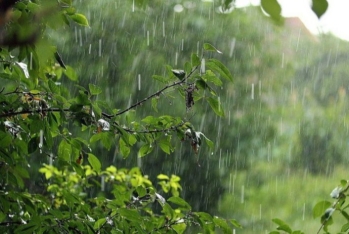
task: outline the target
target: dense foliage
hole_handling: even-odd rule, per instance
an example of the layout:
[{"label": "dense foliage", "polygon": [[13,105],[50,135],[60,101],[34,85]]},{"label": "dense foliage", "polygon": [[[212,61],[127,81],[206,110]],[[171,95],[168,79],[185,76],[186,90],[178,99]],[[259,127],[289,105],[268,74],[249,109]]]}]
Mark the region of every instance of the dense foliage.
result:
[{"label": "dense foliage", "polygon": [[[219,229],[228,234],[242,225],[241,233],[265,232],[278,228],[273,233],[331,232],[348,230],[346,198],[348,189],[345,179],[330,195],[335,201],[323,201],[333,188],[334,180],[347,177],[346,172],[341,165],[347,162],[347,138],[348,106],[345,101],[348,84],[346,80],[347,44],[330,36],[310,37],[297,27],[295,35],[277,26],[283,21],[277,1],[262,1],[261,8],[275,20],[271,21],[260,13],[260,6],[234,10],[232,1],[196,3],[185,1],[172,2],[135,0],[131,1],[28,1],[24,0],[12,5],[0,20],[1,65],[0,76],[3,86],[0,93],[1,138],[0,159],[0,230],[5,233],[60,232],[94,233],[125,232],[213,232]],[[320,17],[327,8],[327,1],[313,0],[313,10]]]},{"label": "dense foliage", "polygon": [[[82,233],[168,232],[183,233],[189,226],[199,227],[209,233],[220,227],[225,232],[232,231],[227,220],[202,212],[195,212],[187,202],[178,196],[181,189],[179,176],[161,174],[157,176],[159,186],[154,186],[147,176],[142,174],[139,168],[124,169],[111,165],[104,168],[93,150],[93,146],[100,143],[106,151],[116,144],[121,155],[125,158],[130,154],[131,148],[139,144],[137,156],[142,157],[152,152],[157,147],[169,155],[173,150],[172,141],[187,141],[186,147],[191,148],[196,155],[204,141],[212,148],[214,144],[201,132],[195,130],[194,126],[185,119],[169,115],[154,116],[150,115],[143,117],[139,120],[128,113],[148,102],[157,110],[157,103],[167,89],[174,89],[180,94],[187,110],[191,109],[195,102],[201,99],[205,100],[215,113],[220,116],[224,115],[221,103],[213,88],[222,85],[221,78],[232,81],[232,76],[226,67],[217,59],[205,59],[205,53],[211,52],[222,53],[209,43],[203,44],[203,49],[191,55],[191,59],[185,63],[183,69],[173,69],[168,65],[166,75],[153,75],[154,79],[161,84],[162,88],[123,109],[116,109],[96,97],[103,91],[98,85],[90,83],[86,86],[77,85],[77,95],[71,95],[67,85],[67,79],[71,82],[76,82],[80,79],[72,67],[66,65],[59,53],[45,33],[45,29],[55,30],[59,27],[76,23],[83,26],[89,26],[87,18],[73,7],[71,1],[45,1],[45,3],[28,1],[19,1],[9,10],[12,15],[8,22],[4,22],[3,31],[4,38],[0,53],[2,66],[0,77],[5,80],[5,85],[1,91],[1,118],[5,119],[1,126],[1,208],[0,219],[2,232],[27,233],[67,232]],[[46,180],[30,182],[32,167],[42,167],[38,170]],[[237,227],[240,225],[232,219],[230,224]],[[40,164],[34,161],[45,162]]]}]

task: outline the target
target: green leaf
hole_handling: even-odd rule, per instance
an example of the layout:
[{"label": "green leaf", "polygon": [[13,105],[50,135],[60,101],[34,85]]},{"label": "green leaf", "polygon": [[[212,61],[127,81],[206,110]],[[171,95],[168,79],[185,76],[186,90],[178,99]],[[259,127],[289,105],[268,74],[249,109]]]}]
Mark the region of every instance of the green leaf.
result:
[{"label": "green leaf", "polygon": [[280,21],[281,19],[281,7],[277,0],[261,0],[261,6],[264,11],[268,14],[269,14],[272,19],[276,21]]},{"label": "green leaf", "polygon": [[89,90],[92,96],[93,95],[97,95],[101,93],[102,91],[102,89],[100,87],[93,84],[89,84]]},{"label": "green leaf", "polygon": [[220,54],[222,54],[222,52],[217,49],[212,45],[209,43],[204,43],[203,48],[204,46],[204,50],[208,51],[212,51],[216,52]]},{"label": "green leaf", "polygon": [[63,139],[59,145],[58,150],[58,157],[63,160],[66,161],[70,162],[71,160],[72,149],[70,144],[64,139]]},{"label": "green leaf", "polygon": [[141,223],[143,219],[142,218],[139,213],[135,210],[132,210],[124,208],[121,208],[118,210],[120,215],[126,218],[127,220],[138,223]]},{"label": "green leaf", "polygon": [[29,222],[28,224],[20,225],[19,226],[17,229],[15,229],[14,233],[17,234],[17,233],[24,234],[28,233],[28,234],[32,233],[36,233],[37,229],[38,229],[39,225],[38,223]]},{"label": "green leaf", "polygon": [[162,213],[164,213],[168,218],[169,216],[170,221],[174,216],[175,212],[172,208],[168,203],[164,203],[162,207],[163,209],[162,208]]},{"label": "green leaf", "polygon": [[177,223],[179,224],[171,225],[172,230],[173,228],[174,230],[177,234],[181,234],[184,233],[187,227],[188,226],[184,223]]},{"label": "green leaf", "polygon": [[111,147],[114,139],[114,134],[111,132],[100,132],[102,133],[97,133],[101,135],[101,141],[104,147],[108,150],[110,150]]},{"label": "green leaf", "polygon": [[349,223],[347,223],[343,225],[341,229],[341,232],[345,232],[349,230]]},{"label": "green leaf", "polygon": [[157,112],[158,112],[157,106],[158,104],[158,98],[156,97],[154,98],[152,98],[151,101],[151,105],[154,111]]},{"label": "green leaf", "polygon": [[230,81],[233,81],[233,78],[230,72],[226,66],[222,64],[219,60],[213,59],[209,59],[206,63],[206,67],[211,70],[218,73],[224,78]]},{"label": "green leaf", "polygon": [[52,93],[56,94],[54,95],[58,94],[56,95],[60,94],[60,90],[59,86],[55,84],[56,83],[51,80],[48,80],[48,85]]},{"label": "green leaf", "polygon": [[185,78],[186,74],[184,70],[181,70],[173,69],[172,72],[175,76],[181,80],[183,80]]},{"label": "green leaf", "polygon": [[172,150],[172,148],[170,142],[170,138],[168,137],[166,138],[162,138],[158,143],[160,147],[166,154],[170,154]]},{"label": "green leaf", "polygon": [[210,97],[206,99],[209,104],[215,113],[219,116],[224,117],[224,111],[218,98],[216,99],[212,97]]},{"label": "green leaf", "polygon": [[106,218],[100,218],[102,219],[98,219],[94,224],[93,228],[96,230],[97,230],[103,226],[106,221]]},{"label": "green leaf", "polygon": [[165,83],[169,80],[165,77],[157,75],[153,75],[152,78],[159,81],[163,83]]},{"label": "green leaf", "polygon": [[138,157],[142,157],[152,152],[153,150],[153,146],[152,148],[151,144],[147,144],[149,143],[145,144],[139,149],[138,153]]},{"label": "green leaf", "polygon": [[223,84],[223,83],[211,70],[207,70],[205,74],[201,77],[207,82],[210,82],[217,86],[222,86]]},{"label": "green leaf", "polygon": [[194,67],[199,66],[201,63],[200,59],[197,54],[193,53],[191,55],[191,66]]},{"label": "green leaf", "polygon": [[342,210],[340,210],[341,214],[345,217],[348,222],[349,222],[349,215],[346,211]]},{"label": "green leaf", "polygon": [[130,147],[128,147],[128,146],[123,139],[124,138],[120,138],[119,143],[119,148],[121,153],[124,158],[128,157],[128,156],[130,153]]},{"label": "green leaf", "polygon": [[328,4],[327,0],[312,0],[312,9],[313,11],[317,16],[319,18],[325,13],[328,8]]},{"label": "green leaf", "polygon": [[157,179],[164,180],[169,180],[169,177],[167,175],[163,174],[159,174],[157,177]]},{"label": "green leaf", "polygon": [[278,225],[280,226],[285,225],[287,224],[282,220],[277,218],[273,218],[275,219],[272,219],[272,223],[273,222]]},{"label": "green leaf", "polygon": [[70,18],[75,22],[80,25],[85,26],[89,26],[89,24],[87,19],[84,15],[77,13],[73,15],[70,15]]},{"label": "green leaf", "polygon": [[95,171],[100,172],[101,168],[101,164],[98,158],[94,155],[90,153],[88,153],[88,160],[90,164]]},{"label": "green leaf", "polygon": [[230,223],[234,226],[240,228],[242,228],[242,226],[239,222],[234,219],[230,219]]},{"label": "green leaf", "polygon": [[223,233],[232,233],[232,231],[228,224],[226,220],[218,217],[214,217],[213,220],[213,221],[215,224],[217,226],[222,229]]},{"label": "green leaf", "polygon": [[322,216],[325,212],[327,208],[331,207],[331,202],[327,201],[321,201],[319,202],[314,206],[313,211],[313,218],[316,218]]},{"label": "green leaf", "polygon": [[174,197],[170,197],[167,201],[177,205],[181,207],[181,208],[185,208],[185,210],[190,210],[192,209],[190,205],[183,199],[179,197],[175,196],[177,197],[172,196]]},{"label": "green leaf", "polygon": [[73,81],[77,81],[78,79],[77,75],[72,67],[68,66],[66,66],[66,70],[64,70],[64,74],[71,80]]}]

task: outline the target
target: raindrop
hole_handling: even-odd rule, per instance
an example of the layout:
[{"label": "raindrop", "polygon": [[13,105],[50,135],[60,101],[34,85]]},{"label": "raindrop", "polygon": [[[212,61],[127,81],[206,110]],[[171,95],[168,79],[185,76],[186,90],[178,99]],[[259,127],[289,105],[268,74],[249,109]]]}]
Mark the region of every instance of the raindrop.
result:
[{"label": "raindrop", "polygon": [[49,158],[49,165],[52,166],[53,164],[53,155],[54,154],[50,153]]},{"label": "raindrop", "polygon": [[99,57],[101,57],[102,51],[102,41],[103,40],[99,39]]},{"label": "raindrop", "polygon": [[235,46],[236,40],[236,38],[233,38],[231,42],[230,47],[229,57],[232,57]]},{"label": "raindrop", "polygon": [[163,20],[162,24],[163,22],[162,26],[163,24],[163,37],[165,37],[165,22]]},{"label": "raindrop", "polygon": [[300,39],[301,29],[299,29],[298,37],[297,40],[296,51],[297,53],[298,49]]},{"label": "raindrop", "polygon": [[303,215],[302,218],[304,222],[305,219],[305,202],[303,205]]},{"label": "raindrop", "polygon": [[231,113],[229,109],[228,114],[228,125],[230,125],[231,119]]},{"label": "raindrop", "polygon": [[182,39],[181,42],[181,51],[183,51],[184,47],[184,39]]},{"label": "raindrop", "polygon": [[262,219],[262,206],[260,203],[259,208],[259,217],[261,221]]},{"label": "raindrop", "polygon": [[33,65],[32,60],[33,56],[32,55],[32,51],[30,54],[30,70],[32,70],[32,63]]},{"label": "raindrop", "polygon": [[75,42],[78,43],[78,40],[77,29],[78,28],[74,27],[75,38]]},{"label": "raindrop", "polygon": [[105,189],[105,177],[103,174],[101,177],[101,191],[103,192]]},{"label": "raindrop", "polygon": [[178,52],[176,52],[175,55],[175,64],[177,67],[178,59]]},{"label": "raindrop", "polygon": [[133,0],[132,7],[132,12],[136,11],[135,10],[135,0]]},{"label": "raindrop", "polygon": [[268,143],[267,153],[268,163],[271,159],[271,145],[269,141]]},{"label": "raindrop", "polygon": [[252,85],[251,90],[251,99],[254,100],[254,83],[252,83],[251,87]]},{"label": "raindrop", "polygon": [[205,72],[205,59],[203,58],[201,62],[201,69],[200,69],[202,74],[206,73]]},{"label": "raindrop", "polygon": [[229,186],[228,193],[231,193],[232,183],[232,175],[230,172],[229,181]]},{"label": "raindrop", "polygon": [[174,7],[174,11],[178,13],[182,12],[184,8],[183,7],[181,4],[176,4]]},{"label": "raindrop", "polygon": [[281,68],[284,68],[284,53],[282,53],[282,59]]},{"label": "raindrop", "polygon": [[149,29],[147,32],[147,45],[148,47],[150,43],[149,36]]},{"label": "raindrop", "polygon": [[261,96],[261,92],[262,84],[261,80],[259,80],[259,96]]},{"label": "raindrop", "polygon": [[140,92],[141,88],[141,76],[142,75],[138,74],[138,89]]},{"label": "raindrop", "polygon": [[200,46],[200,42],[198,40],[197,45],[197,54],[199,54],[200,48],[199,50]]},{"label": "raindrop", "polygon": [[244,185],[242,185],[241,190],[241,203],[244,203]]},{"label": "raindrop", "polygon": [[87,53],[91,54],[91,44],[89,44],[89,52]]},{"label": "raindrop", "polygon": [[40,140],[39,145],[40,153],[42,153],[43,139],[43,130],[40,130]]},{"label": "raindrop", "polygon": [[278,184],[278,178],[276,178],[275,185],[275,193],[277,196]]}]

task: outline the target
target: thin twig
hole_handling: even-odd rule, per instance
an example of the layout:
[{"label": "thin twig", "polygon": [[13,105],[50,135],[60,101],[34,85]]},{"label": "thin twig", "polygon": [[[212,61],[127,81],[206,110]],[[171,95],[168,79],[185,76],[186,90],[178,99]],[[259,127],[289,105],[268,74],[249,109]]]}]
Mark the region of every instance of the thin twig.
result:
[{"label": "thin twig", "polygon": [[149,96],[138,102],[133,104],[127,108],[113,115],[105,113],[103,113],[103,116],[110,119],[110,118],[121,115],[122,114],[142,104],[148,100],[156,96],[158,96],[166,90],[172,87],[185,83],[198,68],[198,65],[191,70],[191,71],[184,79],[173,83],[173,84],[168,85],[161,89]]},{"label": "thin twig", "polygon": [[11,112],[5,113],[0,114],[0,118],[9,117],[17,115],[26,114],[40,113],[47,112],[58,112],[62,111],[67,112],[71,110],[68,108],[62,108],[64,109],[58,108],[42,108],[44,109],[27,110],[23,110],[15,112]]}]

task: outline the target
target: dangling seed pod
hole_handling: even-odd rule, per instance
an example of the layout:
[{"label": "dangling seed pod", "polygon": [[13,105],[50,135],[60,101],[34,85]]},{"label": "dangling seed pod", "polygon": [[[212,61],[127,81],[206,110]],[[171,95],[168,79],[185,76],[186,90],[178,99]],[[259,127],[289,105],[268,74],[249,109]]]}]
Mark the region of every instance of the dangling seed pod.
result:
[{"label": "dangling seed pod", "polygon": [[194,104],[194,99],[193,94],[195,90],[195,86],[192,84],[190,84],[185,91],[186,108],[188,112],[189,109],[190,111],[190,109]]}]

